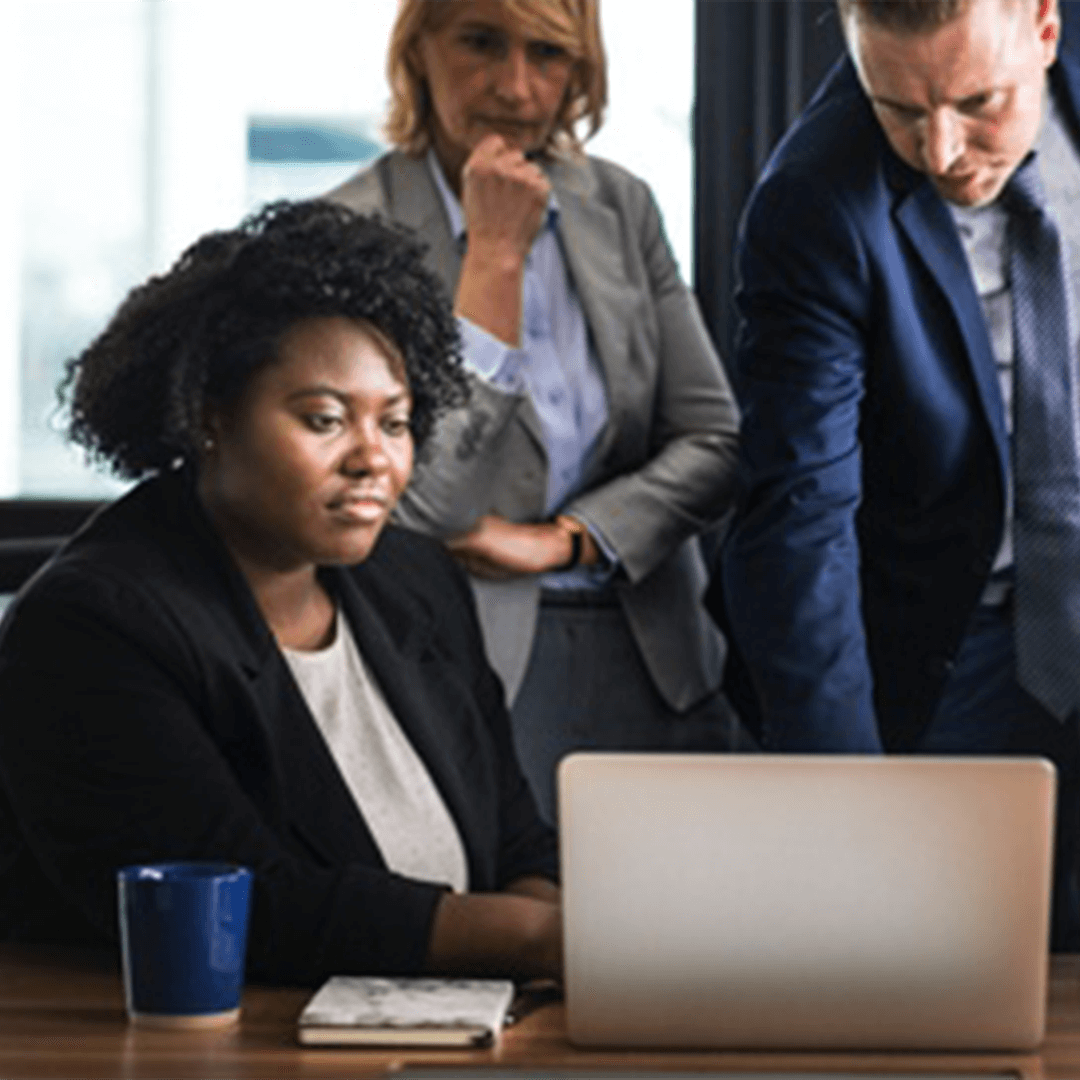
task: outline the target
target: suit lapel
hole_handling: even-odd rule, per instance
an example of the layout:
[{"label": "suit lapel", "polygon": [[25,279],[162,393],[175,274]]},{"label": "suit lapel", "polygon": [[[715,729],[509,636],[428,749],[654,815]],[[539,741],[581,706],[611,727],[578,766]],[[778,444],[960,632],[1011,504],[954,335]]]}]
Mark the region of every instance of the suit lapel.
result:
[{"label": "suit lapel", "polygon": [[1067,54],[1062,53],[1056,64],[1050,69],[1050,82],[1055,101],[1064,119],[1074,145],[1080,147],[1080,66]]},{"label": "suit lapel", "polygon": [[260,703],[262,718],[272,732],[286,795],[287,826],[299,840],[327,866],[357,861],[382,865],[382,855],[283,657],[275,650],[252,681],[252,688]]},{"label": "suit lapel", "polygon": [[476,837],[483,833],[483,825],[476,820],[477,810],[454,752],[459,749],[455,733],[445,730],[453,703],[449,699],[433,702],[430,688],[436,684],[440,660],[429,647],[434,631],[431,612],[400,589],[386,590],[377,579],[377,572],[366,566],[352,573],[339,570],[326,572],[352,630],[359,652],[377,681],[391,711],[422,760],[459,829],[468,856],[471,880],[477,880]]},{"label": "suit lapel", "polygon": [[397,151],[389,157],[388,212],[392,218],[414,230],[424,241],[427,247],[426,261],[444,283],[452,301],[460,274],[461,260],[442,201],[425,159],[412,157]]},{"label": "suit lapel", "polygon": [[[894,209],[896,220],[941,290],[955,317],[963,339],[980,402],[990,425],[997,450],[1004,484],[1010,457],[1003,402],[996,367],[983,312],[963,248],[950,212],[930,182],[920,177]],[[897,160],[895,165],[906,170]]]},{"label": "suit lapel", "polygon": [[[1010,458],[1009,442],[996,366],[981,307],[964,252],[949,211],[931,184],[888,153],[886,169],[891,183],[907,191],[895,209],[896,219],[940,287],[956,318],[963,337],[983,410],[989,421],[998,452],[1003,478],[1007,475]],[[1080,67],[1064,53],[1050,71],[1051,86],[1074,140],[1080,146]]]},{"label": "suit lapel", "polygon": [[208,523],[197,499],[188,504],[189,527],[206,534],[200,561],[204,578],[211,567],[229,582],[229,594],[218,586],[209,590],[210,602],[218,606],[220,622],[229,629],[229,637],[252,694],[252,720],[262,727],[273,750],[268,761],[257,760],[253,745],[244,752],[251,767],[248,783],[263,784],[261,776],[278,775],[284,797],[280,802],[267,794],[265,806],[279,806],[284,816],[277,827],[291,831],[305,846],[328,866],[357,860],[379,864],[382,857],[301,694],[245,579],[225,547]]},{"label": "suit lapel", "polygon": [[583,310],[605,383],[608,398],[609,420],[592,454],[592,461],[600,461],[610,448],[621,426],[619,420],[630,408],[625,367],[638,292],[627,280],[622,256],[623,244],[621,225],[617,214],[597,197],[595,180],[588,168],[571,162],[557,160],[549,166],[547,172],[559,203],[559,237],[572,281]]}]

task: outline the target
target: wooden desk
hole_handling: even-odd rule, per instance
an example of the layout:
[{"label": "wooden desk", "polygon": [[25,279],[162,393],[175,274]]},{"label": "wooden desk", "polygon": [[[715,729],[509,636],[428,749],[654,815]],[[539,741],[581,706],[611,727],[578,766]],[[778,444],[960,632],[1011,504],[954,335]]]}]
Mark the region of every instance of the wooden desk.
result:
[{"label": "wooden desk", "polygon": [[882,1074],[955,1073],[1018,1074],[1027,1080],[1080,1079],[1080,956],[1056,957],[1052,965],[1048,1036],[1040,1052],[1032,1055],[854,1054],[783,1054],[580,1051],[565,1041],[562,1005],[546,1005],[506,1031],[497,1049],[473,1052],[313,1050],[296,1045],[293,1024],[309,993],[303,990],[250,987],[245,992],[241,1025],[212,1033],[174,1033],[130,1028],[124,1015],[121,984],[115,961],[105,954],[63,949],[0,945],[0,1078],[81,1077],[159,1077],[202,1078],[371,1076],[417,1068],[490,1069],[493,1075],[527,1068],[534,1075],[631,1071],[654,1076],[666,1072],[724,1073],[851,1071]]}]

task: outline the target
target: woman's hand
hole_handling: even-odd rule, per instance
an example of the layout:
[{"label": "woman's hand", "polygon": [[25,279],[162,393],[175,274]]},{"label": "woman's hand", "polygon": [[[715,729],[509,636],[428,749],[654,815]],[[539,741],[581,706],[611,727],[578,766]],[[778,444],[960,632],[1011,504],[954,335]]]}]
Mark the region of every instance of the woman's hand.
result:
[{"label": "woman's hand", "polygon": [[[573,549],[573,539],[567,530],[553,523],[518,524],[498,515],[483,515],[469,532],[446,540],[448,548],[470,573],[489,580],[509,580],[520,576],[544,573],[565,566],[570,559]],[[580,565],[590,565],[597,562],[599,553],[588,531],[582,533]]]},{"label": "woman's hand", "polygon": [[466,222],[468,241],[455,300],[455,312],[511,346],[519,345],[522,308],[522,285],[525,259],[543,222],[551,186],[541,170],[497,134],[481,139],[462,168],[461,200]]},{"label": "woman's hand", "polygon": [[508,145],[500,135],[489,135],[479,142],[462,168],[461,200],[466,222],[469,246],[482,248],[487,253],[513,251],[523,262],[541,226],[549,199],[550,185],[540,168],[528,160],[520,150]]},{"label": "woman's hand", "polygon": [[439,901],[432,926],[426,969],[432,973],[487,975],[521,979],[562,977],[562,920],[557,888],[552,887],[553,899],[540,899],[530,895],[506,893],[445,894]]}]

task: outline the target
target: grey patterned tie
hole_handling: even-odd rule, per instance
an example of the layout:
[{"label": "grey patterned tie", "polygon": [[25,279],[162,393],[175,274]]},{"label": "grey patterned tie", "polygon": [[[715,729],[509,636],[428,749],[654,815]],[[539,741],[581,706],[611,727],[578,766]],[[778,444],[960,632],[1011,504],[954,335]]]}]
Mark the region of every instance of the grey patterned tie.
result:
[{"label": "grey patterned tie", "polygon": [[1015,597],[1014,631],[1019,683],[1062,721],[1080,705],[1080,455],[1078,449],[1077,357],[1073,355],[1069,297],[1062,242],[1053,219],[1049,216],[1035,158],[1031,154],[1010,180],[1003,195],[1009,213],[1008,234],[1014,341],[1014,430],[1013,441]]}]

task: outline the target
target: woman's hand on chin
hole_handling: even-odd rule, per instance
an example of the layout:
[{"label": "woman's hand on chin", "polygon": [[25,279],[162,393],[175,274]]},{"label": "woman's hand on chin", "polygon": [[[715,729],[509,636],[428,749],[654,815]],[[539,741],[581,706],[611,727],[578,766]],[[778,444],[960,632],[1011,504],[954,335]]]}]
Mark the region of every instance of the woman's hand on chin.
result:
[{"label": "woman's hand on chin", "polygon": [[482,139],[466,162],[462,176],[462,204],[468,232],[468,243],[462,263],[454,305],[455,312],[512,347],[520,346],[523,305],[523,280],[525,260],[544,219],[551,186],[541,170],[496,134]]},{"label": "woman's hand on chin", "polygon": [[524,259],[542,225],[550,194],[550,183],[539,167],[525,157],[521,150],[509,145],[500,135],[489,135],[479,142],[467,160],[462,172],[462,206],[466,219],[470,245],[486,247],[488,254],[512,251]]}]

